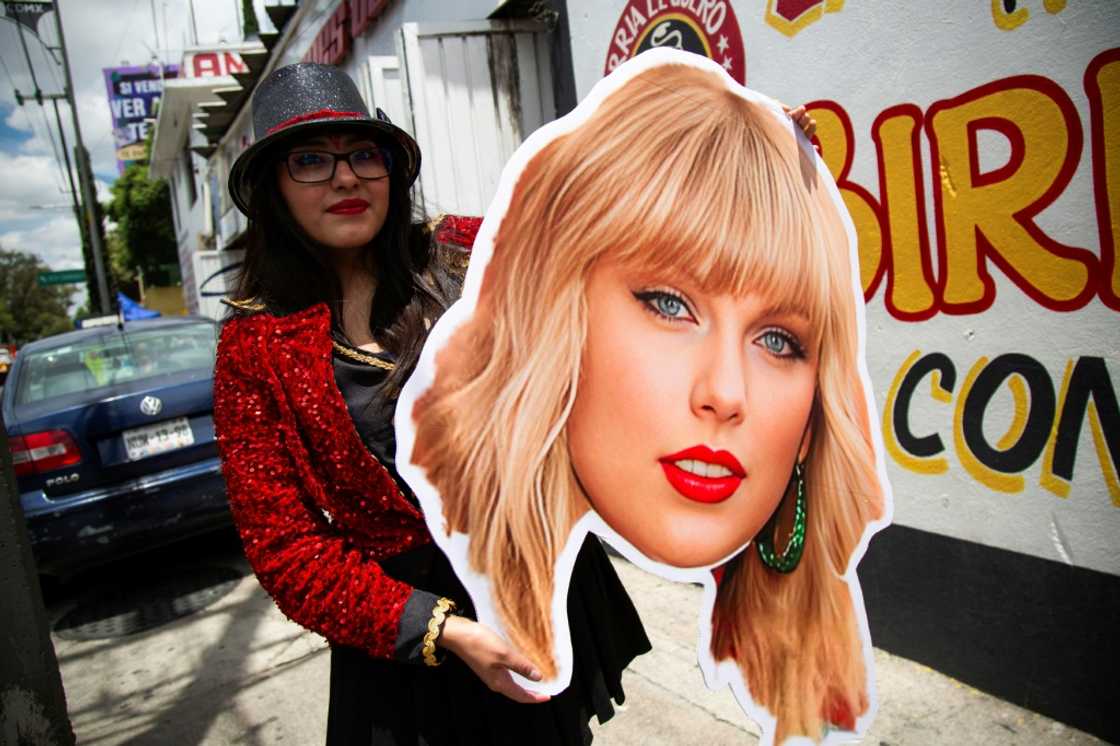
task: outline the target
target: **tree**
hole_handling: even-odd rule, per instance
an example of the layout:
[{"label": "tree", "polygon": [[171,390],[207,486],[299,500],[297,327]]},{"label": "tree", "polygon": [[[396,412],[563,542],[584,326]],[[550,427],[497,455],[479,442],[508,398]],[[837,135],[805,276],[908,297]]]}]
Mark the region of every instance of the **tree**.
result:
[{"label": "tree", "polygon": [[38,285],[38,274],[50,269],[35,256],[21,252],[7,251],[0,248],[0,341],[21,346],[36,339],[73,329],[73,324],[67,314],[70,298],[75,291],[74,285],[44,286]]},{"label": "tree", "polygon": [[106,209],[107,214],[116,224],[107,239],[107,252],[112,273],[120,287],[134,279],[137,268],[143,273],[145,283],[157,284],[170,284],[168,267],[178,267],[178,250],[174,229],[169,187],[165,180],[154,180],[148,177],[148,161],[131,162],[111,187],[112,198]]}]

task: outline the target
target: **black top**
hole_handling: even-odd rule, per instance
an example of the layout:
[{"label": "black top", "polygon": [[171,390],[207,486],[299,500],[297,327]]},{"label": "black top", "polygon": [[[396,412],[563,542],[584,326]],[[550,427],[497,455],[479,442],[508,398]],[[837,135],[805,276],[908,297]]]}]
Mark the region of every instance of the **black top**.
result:
[{"label": "black top", "polygon": [[[443,665],[434,668],[424,665],[418,651],[436,598],[447,596],[459,605],[460,613],[475,619],[474,608],[445,555],[434,543],[381,562],[385,572],[416,587],[402,617],[395,662],[376,660],[357,649],[333,647],[327,744],[361,744],[425,746],[496,744],[590,744],[592,735],[587,724],[593,714],[601,723],[613,716],[613,704],[625,701],[620,674],[633,658],[651,648],[635,609],[596,536],[588,536],[578,555],[569,590],[568,613],[574,663],[570,687],[546,703],[523,705],[490,691],[472,671],[455,656],[448,656]],[[370,451],[390,471],[405,495],[416,500],[397,472],[395,462],[394,401],[383,401],[376,390],[389,371],[355,358],[368,357],[392,364],[392,355],[354,349],[340,342],[349,355],[334,349],[334,375],[359,435]]]},{"label": "black top", "polygon": [[352,420],[362,441],[379,462],[387,468],[406,496],[416,503],[415,498],[396,470],[395,461],[396,442],[393,421],[395,402],[387,402],[377,394],[377,388],[387,378],[388,370],[356,358],[361,357],[379,360],[389,365],[395,365],[395,358],[387,352],[371,352],[353,347],[336,338],[335,343],[351,354],[347,356],[336,347],[333,356],[335,381],[344,398]]}]

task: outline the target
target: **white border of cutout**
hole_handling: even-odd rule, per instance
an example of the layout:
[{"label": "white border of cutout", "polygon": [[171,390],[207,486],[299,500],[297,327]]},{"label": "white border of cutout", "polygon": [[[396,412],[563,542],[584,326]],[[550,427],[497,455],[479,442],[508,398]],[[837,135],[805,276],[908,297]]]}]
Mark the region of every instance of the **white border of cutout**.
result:
[{"label": "white border of cutout", "polygon": [[[450,307],[432,328],[414,371],[402,390],[396,411],[397,469],[416,494],[435,542],[445,552],[475,605],[479,621],[507,637],[491,601],[489,578],[470,570],[467,557],[468,535],[458,532],[447,536],[440,494],[411,459],[415,438],[412,413],[415,402],[432,386],[435,374],[435,359],[461,325],[474,314],[483,278],[493,252],[493,240],[507,212],[515,185],[531,159],[551,141],[583,125],[606,98],[644,71],[665,64],[684,64],[719,74],[730,91],[770,110],[796,137],[803,152],[813,158],[817,172],[841,216],[850,247],[850,273],[857,317],[858,362],[875,450],[876,470],[884,498],[883,516],[867,526],[843,576],[850,593],[857,620],[867,675],[869,707],[857,721],[855,732],[829,730],[821,743],[843,743],[863,736],[878,711],[873,655],[863,598],[855,570],[872,535],[890,523],[894,503],[885,469],[884,450],[875,400],[866,366],[866,327],[856,236],[848,211],[823,160],[774,100],[737,84],[722,67],[706,57],[670,49],[654,49],[630,59],[599,81],[572,112],[541,127],[527,138],[504,167],[497,189],[475,240],[461,298]],[[567,592],[576,556],[588,532],[597,534],[632,563],[649,572],[672,581],[701,584],[703,591],[698,618],[698,661],[709,690],[728,685],[742,708],[762,729],[761,745],[773,744],[777,719],[764,707],[753,701],[735,661],[716,662],[709,651],[716,584],[710,570],[742,551],[743,547],[710,566],[684,569],[649,560],[612,529],[592,509],[575,524],[556,564],[552,614],[558,675],[554,680],[536,683],[514,674],[515,681],[529,691],[556,695],[569,685],[572,672],[572,652],[566,609]],[[786,742],[810,741],[793,737]]]}]

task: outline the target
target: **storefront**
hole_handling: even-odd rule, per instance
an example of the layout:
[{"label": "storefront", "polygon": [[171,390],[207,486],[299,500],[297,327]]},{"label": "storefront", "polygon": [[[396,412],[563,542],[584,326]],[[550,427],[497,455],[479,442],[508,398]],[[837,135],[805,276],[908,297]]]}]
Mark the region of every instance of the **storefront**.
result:
[{"label": "storefront", "polygon": [[249,69],[245,60],[258,58],[265,52],[259,43],[224,45],[218,48],[190,48],[185,51],[179,77],[165,81],[163,97],[157,115],[149,170],[153,177],[168,180],[173,218],[178,249],[183,299],[187,312],[214,316],[219,313],[217,297],[225,294],[225,286],[211,288],[214,269],[226,266],[237,258],[219,253],[214,220],[216,201],[220,199],[219,185],[208,169],[207,159],[215,150],[209,146],[199,120],[200,114],[221,105],[216,92],[236,87],[238,83],[234,76],[246,74]]}]

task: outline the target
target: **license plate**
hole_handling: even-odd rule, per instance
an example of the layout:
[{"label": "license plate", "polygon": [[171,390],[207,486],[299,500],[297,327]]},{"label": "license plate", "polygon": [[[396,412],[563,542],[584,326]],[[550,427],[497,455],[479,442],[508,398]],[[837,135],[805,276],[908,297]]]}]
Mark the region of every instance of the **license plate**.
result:
[{"label": "license plate", "polygon": [[188,418],[178,418],[147,426],[125,431],[123,437],[129,461],[133,461],[192,445],[195,442]]}]

